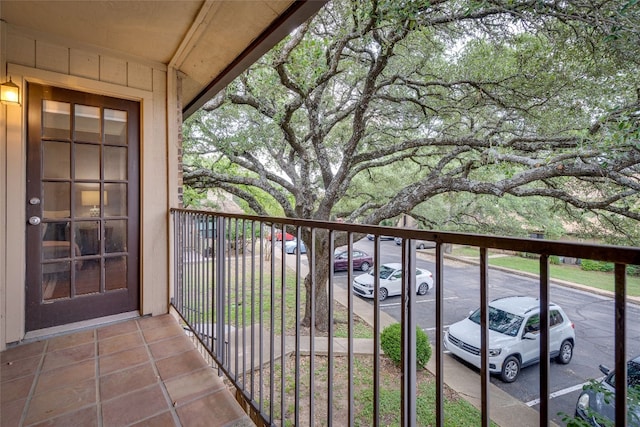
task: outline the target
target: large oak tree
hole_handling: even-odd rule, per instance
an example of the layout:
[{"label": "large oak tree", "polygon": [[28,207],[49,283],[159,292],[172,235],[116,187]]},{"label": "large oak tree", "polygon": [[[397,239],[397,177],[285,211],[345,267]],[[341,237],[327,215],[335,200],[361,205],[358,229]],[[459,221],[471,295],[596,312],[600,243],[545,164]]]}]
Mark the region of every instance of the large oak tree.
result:
[{"label": "large oak tree", "polygon": [[[243,200],[256,213],[325,220],[341,217],[347,221],[375,224],[403,213],[414,213],[418,218],[427,207],[438,208],[448,220],[440,222],[423,214],[429,226],[467,224],[472,212],[459,208],[476,200],[516,200],[534,197],[575,216],[596,215],[591,223],[611,225],[634,235],[628,228],[639,220],[640,160],[639,11],[635,1],[453,1],[335,0],[271,51],[185,123],[185,183],[194,188],[221,188]],[[317,281],[305,280],[307,290],[316,285],[316,327],[326,329],[328,264],[324,261],[316,264]],[[489,212],[475,212],[474,224],[495,224]],[[329,257],[326,239],[316,241],[317,260]],[[309,324],[311,301],[306,300],[305,324]],[[301,236],[309,246],[310,233]]]}]

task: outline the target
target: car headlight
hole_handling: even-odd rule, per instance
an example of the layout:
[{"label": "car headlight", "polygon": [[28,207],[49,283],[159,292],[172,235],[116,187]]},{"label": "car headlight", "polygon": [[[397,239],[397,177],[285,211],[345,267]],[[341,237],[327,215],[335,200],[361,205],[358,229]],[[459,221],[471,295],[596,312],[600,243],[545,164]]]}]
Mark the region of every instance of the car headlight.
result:
[{"label": "car headlight", "polygon": [[500,355],[502,349],[501,348],[497,348],[495,349],[489,349],[488,355],[491,357],[495,357],[499,355]]},{"label": "car headlight", "polygon": [[577,407],[582,410],[585,411],[589,408],[589,404],[590,398],[588,393],[581,394],[577,402]]}]

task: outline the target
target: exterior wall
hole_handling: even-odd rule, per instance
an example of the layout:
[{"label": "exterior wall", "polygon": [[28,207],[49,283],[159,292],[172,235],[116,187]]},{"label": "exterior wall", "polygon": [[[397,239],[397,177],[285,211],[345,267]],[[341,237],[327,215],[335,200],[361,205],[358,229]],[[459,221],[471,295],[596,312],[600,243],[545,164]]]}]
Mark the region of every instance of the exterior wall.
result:
[{"label": "exterior wall", "polygon": [[[0,22],[0,70],[5,70],[20,87],[22,106],[1,106],[2,133],[0,139],[0,255],[0,350],[4,349],[6,344],[24,339],[25,282],[26,182],[26,114],[24,93],[25,83],[32,82],[139,101],[141,105],[140,186],[141,196],[140,229],[141,235],[140,256],[141,314],[159,314],[168,312],[168,293],[169,283],[168,246],[169,168],[177,169],[177,157],[169,160],[168,153],[176,151],[178,112],[176,108],[176,80],[167,81],[167,67],[162,64],[140,62],[133,58],[120,57],[112,52],[102,52],[75,42],[56,40],[41,34],[30,34]],[[0,76],[3,82],[7,79],[3,72]],[[171,192],[176,193],[174,182]]]}]

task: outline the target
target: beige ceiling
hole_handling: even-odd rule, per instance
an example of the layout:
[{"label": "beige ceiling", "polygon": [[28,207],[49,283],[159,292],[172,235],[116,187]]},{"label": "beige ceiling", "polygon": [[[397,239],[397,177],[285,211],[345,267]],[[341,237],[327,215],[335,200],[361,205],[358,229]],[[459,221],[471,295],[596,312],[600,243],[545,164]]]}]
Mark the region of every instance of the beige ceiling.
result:
[{"label": "beige ceiling", "polygon": [[45,34],[55,39],[70,40],[121,54],[175,67],[184,73],[183,98],[186,114],[191,113],[261,55],[319,9],[326,1],[261,0],[79,0],[74,1],[60,0],[37,1],[25,0],[1,0],[1,18],[9,24]]}]

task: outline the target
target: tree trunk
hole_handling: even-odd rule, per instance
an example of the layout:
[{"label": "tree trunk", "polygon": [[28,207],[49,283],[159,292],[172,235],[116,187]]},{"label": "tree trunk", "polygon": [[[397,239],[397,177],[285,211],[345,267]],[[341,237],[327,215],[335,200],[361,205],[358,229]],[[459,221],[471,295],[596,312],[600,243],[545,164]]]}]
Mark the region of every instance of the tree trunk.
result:
[{"label": "tree trunk", "polygon": [[329,324],[329,309],[328,290],[327,286],[331,259],[328,253],[326,239],[317,238],[316,243],[315,260],[311,260],[311,252],[307,251],[309,265],[315,261],[315,274],[312,278],[311,270],[305,278],[304,283],[306,292],[305,301],[305,313],[302,322],[302,326],[309,327],[312,325],[312,315],[313,311],[312,302],[312,286],[315,299],[314,303],[315,307],[315,326],[318,331],[327,331]]}]

